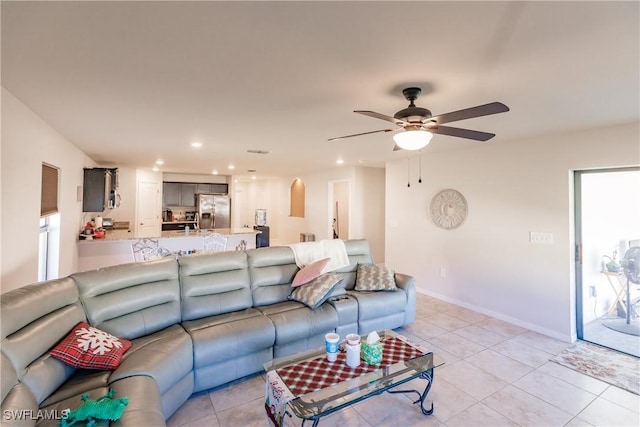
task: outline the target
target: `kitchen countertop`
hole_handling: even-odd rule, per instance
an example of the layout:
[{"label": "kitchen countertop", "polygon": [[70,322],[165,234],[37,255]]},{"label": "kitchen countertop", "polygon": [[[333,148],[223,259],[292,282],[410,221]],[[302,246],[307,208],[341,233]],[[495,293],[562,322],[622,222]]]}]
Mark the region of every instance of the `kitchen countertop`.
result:
[{"label": "kitchen countertop", "polygon": [[[249,234],[260,234],[260,231],[250,228],[246,228],[230,228],[210,229],[206,231],[190,230],[188,234],[184,231],[162,231],[160,236],[154,237],[149,237],[154,239],[161,238],[202,238],[214,233],[218,233],[224,235]],[[133,240],[139,240],[139,237],[135,237],[133,233],[126,230],[108,230],[104,239],[94,239],[88,240],[84,239],[80,239],[79,242],[91,242],[110,241]]]}]

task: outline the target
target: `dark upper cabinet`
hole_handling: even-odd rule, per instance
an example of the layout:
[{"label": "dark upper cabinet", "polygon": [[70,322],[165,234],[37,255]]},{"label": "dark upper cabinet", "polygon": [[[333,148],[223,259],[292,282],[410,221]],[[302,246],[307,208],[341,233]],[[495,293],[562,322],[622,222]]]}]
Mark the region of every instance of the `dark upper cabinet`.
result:
[{"label": "dark upper cabinet", "polygon": [[228,184],[204,183],[198,183],[196,189],[196,194],[228,194]]},{"label": "dark upper cabinet", "polygon": [[196,193],[199,194],[212,194],[212,184],[208,184],[200,183],[198,185],[197,183]]},{"label": "dark upper cabinet", "polygon": [[214,194],[228,194],[228,184],[210,184],[212,185],[212,189],[211,193]]},{"label": "dark upper cabinet", "polygon": [[117,169],[97,168],[85,168],[83,172],[83,212],[102,212],[108,209],[112,209],[117,206],[117,198],[116,194],[117,182]]},{"label": "dark upper cabinet", "polygon": [[181,183],[169,182],[163,182],[163,206],[181,206]]},{"label": "dark upper cabinet", "polygon": [[228,194],[228,184],[196,183],[172,182],[163,182],[163,207],[196,207],[196,194]]},{"label": "dark upper cabinet", "polygon": [[181,183],[181,206],[188,207],[195,207],[196,205],[195,197],[196,191],[196,183]]}]

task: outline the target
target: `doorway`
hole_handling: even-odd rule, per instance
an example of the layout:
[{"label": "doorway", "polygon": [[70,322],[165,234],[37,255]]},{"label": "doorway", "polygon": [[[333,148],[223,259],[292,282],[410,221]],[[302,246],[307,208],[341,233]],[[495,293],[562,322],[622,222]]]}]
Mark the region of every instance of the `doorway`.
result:
[{"label": "doorway", "polygon": [[329,182],[329,199],[330,203],[329,210],[329,215],[331,227],[329,234],[330,238],[338,238],[344,240],[349,240],[350,220],[350,182],[347,180],[333,181]]},{"label": "doorway", "polygon": [[142,238],[157,237],[161,229],[160,214],[161,209],[160,190],[160,183],[154,182],[139,181],[137,187],[136,223],[135,233],[135,237]]},{"label": "doorway", "polygon": [[[634,302],[640,294],[640,285],[629,283],[620,264],[630,246],[634,246],[640,238],[640,167],[574,171],[576,228],[576,296],[577,338],[640,357],[640,333],[629,327],[640,321]],[[627,306],[629,315],[627,319]]]}]

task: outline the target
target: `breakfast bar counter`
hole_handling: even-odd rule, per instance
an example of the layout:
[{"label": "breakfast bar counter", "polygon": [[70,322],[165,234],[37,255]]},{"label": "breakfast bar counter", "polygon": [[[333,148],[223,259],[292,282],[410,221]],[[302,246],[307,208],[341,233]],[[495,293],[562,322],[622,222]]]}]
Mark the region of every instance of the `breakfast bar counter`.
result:
[{"label": "breakfast bar counter", "polygon": [[179,255],[196,253],[204,251],[207,243],[213,236],[222,236],[223,249],[216,249],[230,251],[244,249],[251,249],[256,247],[256,236],[260,232],[251,228],[226,228],[220,229],[181,231],[162,231],[160,237],[139,238],[127,230],[109,230],[103,239],[79,240],[77,245],[78,255],[78,270],[83,271],[120,264],[144,260],[142,254],[152,248],[159,248],[158,253]]}]

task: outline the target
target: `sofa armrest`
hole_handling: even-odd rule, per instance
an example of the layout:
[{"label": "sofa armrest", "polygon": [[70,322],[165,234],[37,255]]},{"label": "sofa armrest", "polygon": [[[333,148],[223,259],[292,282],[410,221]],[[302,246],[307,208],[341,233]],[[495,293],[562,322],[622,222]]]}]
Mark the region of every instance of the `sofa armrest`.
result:
[{"label": "sofa armrest", "polygon": [[396,286],[401,289],[406,293],[407,303],[405,312],[405,316],[404,325],[407,325],[415,321],[416,311],[416,300],[415,277],[400,273],[395,273],[395,278]]}]

